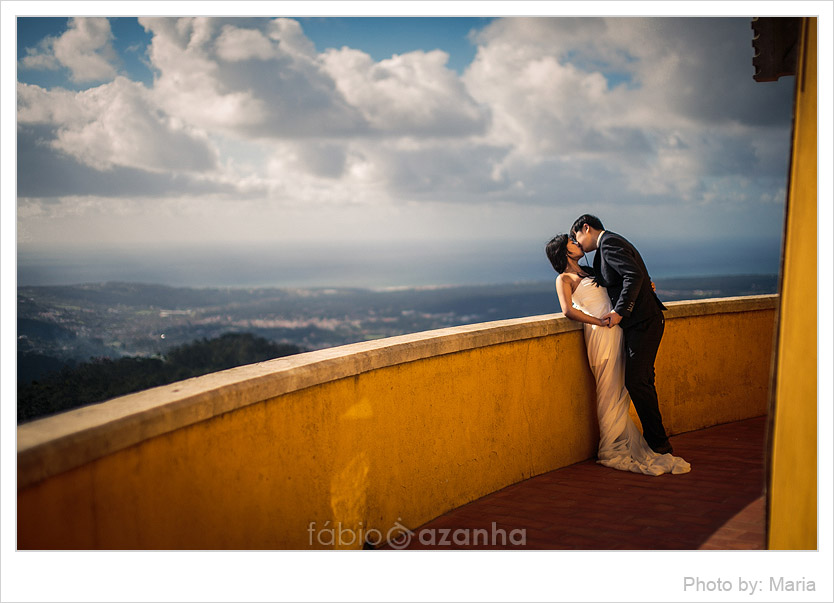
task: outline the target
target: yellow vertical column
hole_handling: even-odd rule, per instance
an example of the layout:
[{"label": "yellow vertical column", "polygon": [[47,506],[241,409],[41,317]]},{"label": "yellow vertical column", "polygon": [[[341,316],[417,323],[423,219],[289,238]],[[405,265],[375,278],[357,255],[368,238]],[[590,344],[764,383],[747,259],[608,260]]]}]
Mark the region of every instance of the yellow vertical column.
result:
[{"label": "yellow vertical column", "polygon": [[817,549],[817,31],[815,18],[804,18],[803,22],[797,76],[789,192],[787,204],[776,359],[773,400],[771,409],[770,466],[768,494],[768,549]]}]

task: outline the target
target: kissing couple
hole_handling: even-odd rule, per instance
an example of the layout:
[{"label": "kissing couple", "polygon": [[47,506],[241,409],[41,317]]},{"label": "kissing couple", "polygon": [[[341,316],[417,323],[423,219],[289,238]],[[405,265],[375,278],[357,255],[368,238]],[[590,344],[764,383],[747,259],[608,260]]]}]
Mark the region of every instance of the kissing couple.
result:
[{"label": "kissing couple", "polygon": [[[623,237],[605,229],[599,218],[585,213],[575,221],[568,234],[560,234],[549,241],[544,251],[557,273],[556,290],[563,313],[568,318],[584,323],[584,334],[590,367],[596,382],[596,398],[600,437],[597,462],[608,467],[650,475],[689,473],[690,465],[684,459],[674,456],[662,421],[655,384],[655,360],[665,327],[664,307],[657,296],[643,260],[636,248]],[[642,435],[629,415],[629,406],[633,402],[643,428]],[[596,251],[592,267],[578,264],[580,259],[590,251]]]}]

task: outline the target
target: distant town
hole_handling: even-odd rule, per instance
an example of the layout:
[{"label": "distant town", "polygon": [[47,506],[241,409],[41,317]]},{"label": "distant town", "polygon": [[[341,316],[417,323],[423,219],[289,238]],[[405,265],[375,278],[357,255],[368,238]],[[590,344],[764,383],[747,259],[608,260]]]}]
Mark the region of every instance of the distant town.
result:
[{"label": "distant town", "polygon": [[[306,351],[445,327],[560,312],[552,281],[498,285],[400,288],[389,290],[346,288],[185,288],[129,283],[110,283],[44,287],[22,287],[18,289],[18,336],[19,382],[26,382],[67,362],[81,362],[91,358],[160,357],[173,347],[204,339],[213,339],[227,333],[249,333],[276,343],[292,344]],[[773,293],[778,290],[775,274],[662,279],[655,283],[659,297],[665,301]]]}]

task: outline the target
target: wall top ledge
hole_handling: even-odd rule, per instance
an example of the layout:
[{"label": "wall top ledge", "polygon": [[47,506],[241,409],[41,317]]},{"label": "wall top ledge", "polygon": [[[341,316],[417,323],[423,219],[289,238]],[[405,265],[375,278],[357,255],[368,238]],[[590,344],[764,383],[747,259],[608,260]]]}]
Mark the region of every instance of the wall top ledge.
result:
[{"label": "wall top ledge", "polygon": [[[324,383],[378,369],[432,357],[495,345],[581,330],[581,324],[567,319],[561,313],[453,327],[358,343],[300,354],[218,372],[143,391],[27,423],[17,427],[18,489],[23,489],[42,480],[143,441],[257,402]],[[714,314],[770,310],[777,307],[778,295],[766,295],[666,303],[668,319]]]},{"label": "wall top ledge", "polygon": [[746,296],[668,302],[664,303],[668,309],[664,316],[668,319],[717,314],[777,309],[779,296],[775,294],[770,295]]}]

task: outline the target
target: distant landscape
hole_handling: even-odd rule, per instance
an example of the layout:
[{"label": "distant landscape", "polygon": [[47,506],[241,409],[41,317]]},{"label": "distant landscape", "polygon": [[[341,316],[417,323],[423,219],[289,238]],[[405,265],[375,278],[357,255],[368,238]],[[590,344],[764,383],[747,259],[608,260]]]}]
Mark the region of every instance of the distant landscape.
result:
[{"label": "distant landscape", "polygon": [[[30,286],[18,288],[18,392],[38,381],[55,382],[62,372],[91,360],[131,358],[165,359],[172,350],[198,342],[208,342],[230,334],[253,336],[269,356],[269,345],[281,345],[281,354],[320,349],[408,333],[461,325],[560,312],[552,281],[498,285],[425,287],[374,290],[355,288],[185,288],[133,283],[107,283],[60,286]],[[657,294],[664,301],[776,293],[778,284],[776,275],[734,275],[656,279]],[[207,365],[206,370],[220,370]]]}]

